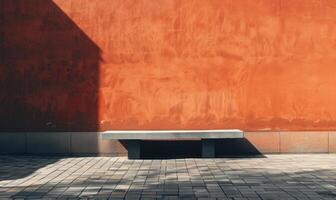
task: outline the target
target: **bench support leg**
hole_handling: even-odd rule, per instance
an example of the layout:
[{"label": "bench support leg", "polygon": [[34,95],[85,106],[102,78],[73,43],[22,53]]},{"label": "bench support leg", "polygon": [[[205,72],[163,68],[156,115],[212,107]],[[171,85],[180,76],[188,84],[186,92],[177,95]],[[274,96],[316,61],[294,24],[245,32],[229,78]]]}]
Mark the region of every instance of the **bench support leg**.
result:
[{"label": "bench support leg", "polygon": [[204,139],[200,140],[202,141],[202,158],[215,158],[215,140],[209,139]]},{"label": "bench support leg", "polygon": [[141,151],[141,140],[129,140],[128,143],[128,158],[131,159],[140,159]]}]

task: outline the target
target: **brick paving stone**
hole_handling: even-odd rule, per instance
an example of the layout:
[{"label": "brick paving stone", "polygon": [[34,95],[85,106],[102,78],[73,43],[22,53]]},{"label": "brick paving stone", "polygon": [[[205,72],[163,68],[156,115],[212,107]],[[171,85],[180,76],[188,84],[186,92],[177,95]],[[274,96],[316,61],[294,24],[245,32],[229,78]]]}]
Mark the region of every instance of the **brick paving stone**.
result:
[{"label": "brick paving stone", "polygon": [[182,159],[160,160],[129,160],[124,157],[72,157],[68,158],[54,157],[24,156],[0,156],[0,199],[91,199],[219,199],[265,200],[272,199],[336,199],[336,154],[295,154],[293,155],[267,155],[263,158],[229,158],[207,159]]}]

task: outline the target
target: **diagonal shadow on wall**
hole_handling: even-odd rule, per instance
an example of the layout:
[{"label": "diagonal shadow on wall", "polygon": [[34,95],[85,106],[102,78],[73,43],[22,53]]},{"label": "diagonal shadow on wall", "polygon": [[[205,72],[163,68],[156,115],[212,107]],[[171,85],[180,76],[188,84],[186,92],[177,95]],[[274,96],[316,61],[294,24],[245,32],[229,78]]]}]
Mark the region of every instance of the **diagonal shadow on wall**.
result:
[{"label": "diagonal shadow on wall", "polygon": [[[74,133],[49,133],[56,132],[98,131],[98,105],[99,67],[101,60],[101,49],[51,0],[2,0],[0,4],[0,91],[0,153],[34,153],[41,154],[46,153],[67,154],[74,149],[79,153],[87,153],[98,152],[98,134]],[[163,157],[167,158],[174,157],[200,157],[200,142],[185,142],[147,142],[144,149],[147,157]],[[242,153],[248,152],[259,153],[251,145],[244,140],[240,142],[230,140],[228,144],[221,144],[220,150],[227,149],[223,153],[235,154],[234,149],[248,149]],[[109,141],[105,144],[109,147],[118,145]],[[241,143],[244,148],[237,148],[237,143]],[[21,133],[31,131],[32,133]]]},{"label": "diagonal shadow on wall", "polygon": [[[69,149],[66,143],[71,140],[70,134],[64,136],[64,141],[53,135],[39,135],[35,132],[97,131],[97,110],[99,78],[99,66],[101,59],[101,52],[98,46],[51,0],[1,0],[0,5],[0,53],[1,57],[0,64],[0,122],[1,140],[8,145],[16,145],[19,153],[27,150],[27,137],[17,132],[33,132],[37,134],[30,137],[41,138],[30,144],[33,148],[37,145],[40,152],[45,148],[59,148],[60,144]],[[97,138],[91,138],[90,144],[97,144]],[[53,145],[51,140],[56,141]],[[22,142],[17,144],[18,140]]]}]

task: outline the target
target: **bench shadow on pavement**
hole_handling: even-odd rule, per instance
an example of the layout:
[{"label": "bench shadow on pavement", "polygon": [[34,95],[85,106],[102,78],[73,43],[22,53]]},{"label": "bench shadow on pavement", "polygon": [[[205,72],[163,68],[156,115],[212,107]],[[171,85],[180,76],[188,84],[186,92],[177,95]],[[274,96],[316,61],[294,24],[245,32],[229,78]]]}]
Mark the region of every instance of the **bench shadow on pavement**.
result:
[{"label": "bench shadow on pavement", "polygon": [[[202,145],[200,140],[185,141],[179,140],[175,141],[167,140],[162,141],[143,141],[141,144],[141,159],[165,159],[188,158],[201,158]],[[244,138],[237,138],[235,139],[220,139],[216,140],[215,146],[216,152],[216,158],[237,157],[245,158],[258,157],[264,157],[262,153],[250,142]],[[123,146],[128,150],[127,142],[122,142]]]}]

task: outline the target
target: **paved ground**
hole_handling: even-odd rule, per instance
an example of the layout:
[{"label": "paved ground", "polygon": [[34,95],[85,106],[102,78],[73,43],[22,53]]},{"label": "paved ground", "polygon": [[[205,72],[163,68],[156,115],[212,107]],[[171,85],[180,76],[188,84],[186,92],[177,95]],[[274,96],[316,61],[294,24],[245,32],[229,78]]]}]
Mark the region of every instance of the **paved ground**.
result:
[{"label": "paved ground", "polygon": [[90,157],[72,158],[5,156],[0,156],[0,199],[13,198],[21,199],[32,198],[53,199],[57,198],[66,199],[88,198],[97,199],[156,199],[203,199],[280,199],[336,199],[336,155],[326,154],[319,155],[313,154],[307,155],[268,155],[263,158],[235,158],[201,159],[151,160],[129,160],[123,157]]}]

